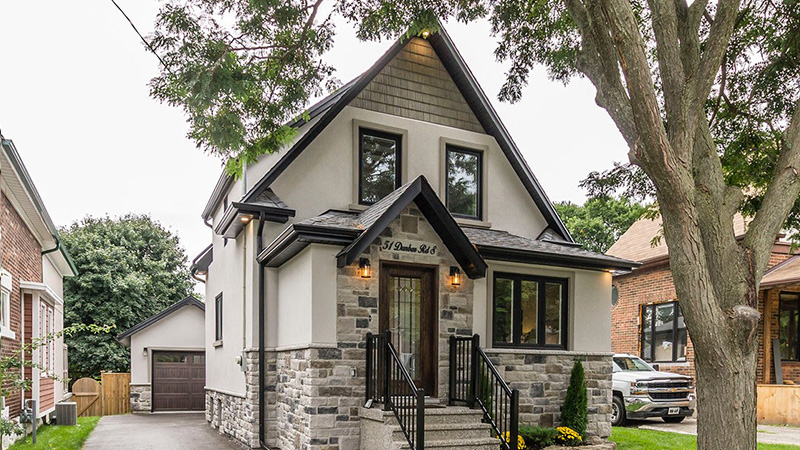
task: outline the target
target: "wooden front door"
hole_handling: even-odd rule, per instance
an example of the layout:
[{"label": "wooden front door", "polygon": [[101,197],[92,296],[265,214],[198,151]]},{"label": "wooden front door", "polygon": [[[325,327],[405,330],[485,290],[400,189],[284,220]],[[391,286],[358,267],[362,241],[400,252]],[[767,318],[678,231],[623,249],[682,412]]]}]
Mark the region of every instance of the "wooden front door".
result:
[{"label": "wooden front door", "polygon": [[204,352],[160,352],[154,352],[152,371],[152,411],[180,411],[197,410],[201,411],[205,409],[205,359]]},{"label": "wooden front door", "polygon": [[438,296],[436,291],[438,274],[437,267],[392,263],[382,263],[380,270],[380,301],[379,308],[381,333],[390,330],[392,342],[404,366],[408,371],[418,388],[424,388],[426,396],[436,397],[437,393],[437,312]]}]

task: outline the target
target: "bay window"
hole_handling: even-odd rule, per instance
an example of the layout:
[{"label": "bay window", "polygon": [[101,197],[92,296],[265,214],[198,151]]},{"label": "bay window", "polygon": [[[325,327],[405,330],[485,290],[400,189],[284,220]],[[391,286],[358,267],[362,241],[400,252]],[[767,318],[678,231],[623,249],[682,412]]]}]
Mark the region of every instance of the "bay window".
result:
[{"label": "bay window", "polygon": [[518,274],[497,273],[494,278],[493,296],[494,302],[493,327],[493,346],[498,347],[508,347],[513,346],[566,348],[567,328],[567,280]]}]

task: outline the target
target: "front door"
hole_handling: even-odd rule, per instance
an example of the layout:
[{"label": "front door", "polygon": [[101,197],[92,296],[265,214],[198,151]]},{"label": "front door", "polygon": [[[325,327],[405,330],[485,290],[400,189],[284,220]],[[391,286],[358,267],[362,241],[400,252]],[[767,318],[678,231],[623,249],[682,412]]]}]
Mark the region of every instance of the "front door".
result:
[{"label": "front door", "polygon": [[432,266],[422,266],[393,263],[382,263],[380,271],[380,332],[390,331],[392,342],[404,366],[408,371],[418,388],[424,388],[426,396],[437,396],[437,297],[436,292],[437,268]]}]

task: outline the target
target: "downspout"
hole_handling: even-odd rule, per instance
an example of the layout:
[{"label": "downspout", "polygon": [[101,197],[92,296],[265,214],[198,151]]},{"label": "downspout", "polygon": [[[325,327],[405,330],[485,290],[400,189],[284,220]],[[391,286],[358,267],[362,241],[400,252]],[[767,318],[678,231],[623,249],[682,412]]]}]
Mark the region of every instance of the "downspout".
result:
[{"label": "downspout", "polygon": [[61,242],[57,236],[52,236],[55,241],[55,247],[50,249],[41,251],[41,255],[43,256],[50,253],[60,250],[61,244]]},{"label": "downspout", "polygon": [[[267,449],[265,438],[266,434],[265,425],[265,415],[266,411],[265,398],[265,354],[264,350],[265,344],[264,315],[264,266],[259,262],[258,265],[258,300],[259,304],[258,311],[259,315],[258,320],[258,325],[259,329],[258,336],[259,340],[258,345],[258,353],[259,357],[258,364],[259,369],[258,384],[259,420],[259,442],[262,449]],[[262,252],[263,242],[264,213],[262,211],[259,216],[259,225],[257,235],[256,257]]]},{"label": "downspout", "polygon": [[[244,352],[247,347],[246,337],[247,333],[246,320],[247,322],[247,297],[246,293],[247,277],[247,272],[246,268],[247,264],[247,230],[246,230],[249,223],[245,225],[245,229],[243,235],[243,246],[242,253],[243,257],[242,276],[242,291],[243,295],[242,312],[242,346],[243,358],[242,362],[244,368],[245,367]],[[245,197],[247,190],[247,165],[246,162],[243,166],[242,175],[242,196]]]}]

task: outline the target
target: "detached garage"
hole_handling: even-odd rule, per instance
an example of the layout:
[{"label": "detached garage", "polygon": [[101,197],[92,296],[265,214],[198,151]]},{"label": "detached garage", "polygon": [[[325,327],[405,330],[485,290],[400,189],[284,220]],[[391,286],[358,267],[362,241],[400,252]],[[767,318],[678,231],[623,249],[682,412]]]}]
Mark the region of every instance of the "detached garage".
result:
[{"label": "detached garage", "polygon": [[205,407],[205,352],[204,347],[205,305],[194,297],[188,297],[119,335],[116,339],[131,349],[131,372],[130,399],[132,412],[186,411],[203,411]]}]

